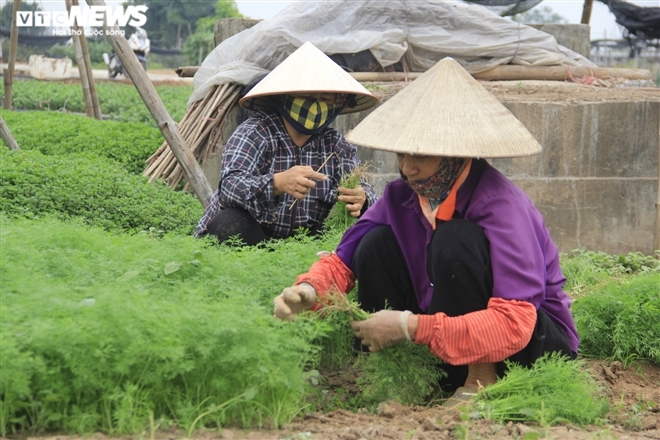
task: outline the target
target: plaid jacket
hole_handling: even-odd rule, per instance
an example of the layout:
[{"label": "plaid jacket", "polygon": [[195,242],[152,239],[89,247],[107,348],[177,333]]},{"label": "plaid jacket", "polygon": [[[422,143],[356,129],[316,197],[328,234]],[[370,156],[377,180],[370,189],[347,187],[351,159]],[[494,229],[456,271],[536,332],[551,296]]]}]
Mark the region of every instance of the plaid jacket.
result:
[{"label": "plaid jacket", "polygon": [[[222,155],[222,168],[219,185],[195,231],[196,238],[206,233],[207,225],[220,210],[226,207],[237,207],[247,210],[261,225],[266,235],[273,238],[290,237],[299,227],[310,228],[322,224],[336,200],[337,189],[344,173],[349,173],[360,164],[356,154],[356,148],[345,140],[339,132],[330,128],[312,136],[303,147],[296,146],[286,130],[278,113],[272,110],[264,110],[257,113],[239,126],[228,140]],[[327,181],[316,181],[316,186],[304,199],[300,199],[290,211],[289,207],[295,198],[285,193],[275,198],[273,192],[273,175],[297,165],[310,166],[316,171],[332,151],[336,154],[318,171],[330,177]],[[368,207],[377,201],[374,191],[365,180],[360,183],[367,195]]]}]

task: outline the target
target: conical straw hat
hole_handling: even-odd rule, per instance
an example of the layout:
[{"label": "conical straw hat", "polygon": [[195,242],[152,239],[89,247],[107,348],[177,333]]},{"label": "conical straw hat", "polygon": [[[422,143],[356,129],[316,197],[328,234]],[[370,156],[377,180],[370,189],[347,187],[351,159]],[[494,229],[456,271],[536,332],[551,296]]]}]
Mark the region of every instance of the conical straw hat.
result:
[{"label": "conical straw hat", "polygon": [[248,109],[259,109],[272,106],[267,99],[262,98],[274,95],[317,92],[326,93],[356,94],[357,105],[353,108],[345,107],[341,114],[356,112],[367,109],[377,104],[378,99],[326,55],[311,43],[306,42],[289,56],[258,83],[239,101],[240,105]]},{"label": "conical straw hat", "polygon": [[541,152],[540,144],[516,117],[485,89],[453,58],[445,58],[363,119],[346,137],[349,142],[366,147],[396,152],[423,155],[458,157],[508,157],[532,155]]}]

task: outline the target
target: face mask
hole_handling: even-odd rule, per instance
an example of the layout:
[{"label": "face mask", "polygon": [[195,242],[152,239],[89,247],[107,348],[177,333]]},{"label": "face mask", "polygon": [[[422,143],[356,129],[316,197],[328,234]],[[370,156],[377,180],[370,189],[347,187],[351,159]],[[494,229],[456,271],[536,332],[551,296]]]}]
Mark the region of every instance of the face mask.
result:
[{"label": "face mask", "polygon": [[443,158],[440,162],[438,169],[433,175],[425,179],[415,180],[411,181],[402,176],[411,189],[419,195],[432,200],[444,200],[458,177],[465,159],[463,158]]},{"label": "face mask", "polygon": [[332,122],[338,114],[337,106],[333,104],[311,98],[296,97],[289,95],[285,95],[282,104],[281,113],[293,127],[294,129],[303,134],[311,135],[320,131]]}]

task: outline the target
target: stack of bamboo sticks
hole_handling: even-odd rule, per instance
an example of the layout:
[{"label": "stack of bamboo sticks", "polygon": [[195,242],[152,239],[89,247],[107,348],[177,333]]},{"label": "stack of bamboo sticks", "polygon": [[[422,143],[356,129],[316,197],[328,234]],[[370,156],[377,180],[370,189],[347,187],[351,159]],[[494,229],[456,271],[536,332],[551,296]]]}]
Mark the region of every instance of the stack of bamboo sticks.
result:
[{"label": "stack of bamboo sticks", "polygon": [[[199,163],[203,166],[210,154],[214,153],[223,131],[224,121],[231,110],[237,103],[240,93],[241,86],[234,84],[221,84],[213,87],[203,100],[198,101],[190,107],[181,121],[178,125],[179,130],[187,146]],[[149,182],[162,178],[171,188],[176,188],[185,177],[183,171],[166,141],[160,147],[147,161],[147,166],[142,175],[149,176]],[[183,189],[188,191],[188,182]]]}]

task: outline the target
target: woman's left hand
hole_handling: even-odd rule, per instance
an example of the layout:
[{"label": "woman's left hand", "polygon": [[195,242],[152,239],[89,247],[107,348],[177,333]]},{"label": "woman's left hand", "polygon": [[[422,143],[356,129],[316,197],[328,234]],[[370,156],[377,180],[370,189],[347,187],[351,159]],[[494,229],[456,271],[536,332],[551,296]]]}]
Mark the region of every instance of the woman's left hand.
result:
[{"label": "woman's left hand", "polygon": [[354,218],[360,215],[361,211],[367,200],[366,193],[362,187],[359,186],[353,189],[344,187],[339,187],[338,190],[341,194],[338,198],[338,200],[347,203],[346,208]]},{"label": "woman's left hand", "polygon": [[[402,311],[386,310],[381,310],[371,315],[369,319],[362,321],[351,321],[350,324],[355,332],[356,337],[360,338],[363,346],[367,346],[371,352],[376,352],[400,342],[406,340],[406,336],[402,327],[401,318]],[[410,312],[406,312],[406,320],[404,324],[407,325],[407,319]]]}]

